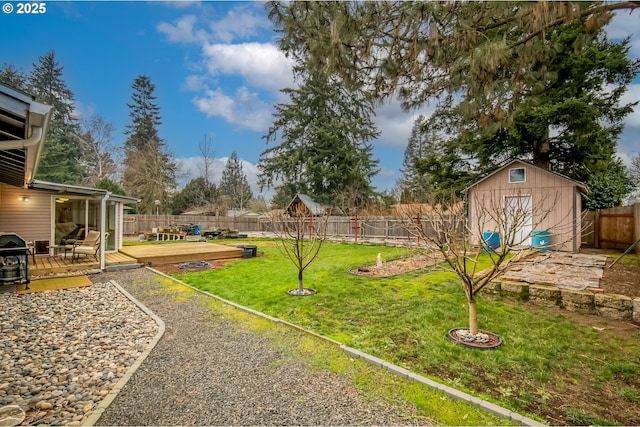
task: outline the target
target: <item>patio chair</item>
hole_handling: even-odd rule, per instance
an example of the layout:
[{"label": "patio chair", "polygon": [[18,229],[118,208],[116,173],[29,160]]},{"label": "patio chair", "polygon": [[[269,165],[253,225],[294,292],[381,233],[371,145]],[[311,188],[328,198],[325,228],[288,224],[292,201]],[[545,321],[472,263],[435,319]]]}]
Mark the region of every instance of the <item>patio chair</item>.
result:
[{"label": "patio chair", "polygon": [[[78,241],[73,245],[72,252],[73,256],[72,260],[78,260],[80,255],[87,255],[85,256],[93,255],[96,260],[99,258],[97,256],[100,250],[100,232],[96,231],[89,231],[85,239]],[[109,233],[105,233],[105,238],[109,237]]]}]

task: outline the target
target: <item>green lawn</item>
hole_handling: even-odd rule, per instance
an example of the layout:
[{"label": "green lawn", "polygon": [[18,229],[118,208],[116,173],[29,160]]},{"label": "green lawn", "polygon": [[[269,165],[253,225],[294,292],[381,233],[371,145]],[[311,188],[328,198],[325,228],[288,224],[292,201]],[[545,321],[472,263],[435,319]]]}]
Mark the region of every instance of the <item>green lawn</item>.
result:
[{"label": "green lawn", "polygon": [[[638,331],[624,335],[609,333],[574,320],[558,310],[540,308],[518,303],[479,297],[479,327],[502,335],[505,344],[495,351],[480,351],[467,349],[446,340],[449,328],[467,326],[467,309],[465,296],[455,276],[447,272],[413,272],[390,278],[368,278],[349,274],[349,269],[375,263],[376,255],[381,252],[383,260],[407,255],[407,249],[370,245],[325,243],[318,259],[305,271],[305,286],[319,291],[315,296],[291,297],[285,292],[297,286],[296,269],[281,254],[272,241],[242,241],[259,245],[259,257],[230,263],[220,269],[176,275],[179,279],[200,289],[276,317],[281,318],[408,369],[508,407],[520,413],[539,414],[555,425],[561,422],[580,424],[586,419],[592,424],[639,424],[637,397],[640,393],[640,335]],[[585,392],[572,399],[580,389]]]}]

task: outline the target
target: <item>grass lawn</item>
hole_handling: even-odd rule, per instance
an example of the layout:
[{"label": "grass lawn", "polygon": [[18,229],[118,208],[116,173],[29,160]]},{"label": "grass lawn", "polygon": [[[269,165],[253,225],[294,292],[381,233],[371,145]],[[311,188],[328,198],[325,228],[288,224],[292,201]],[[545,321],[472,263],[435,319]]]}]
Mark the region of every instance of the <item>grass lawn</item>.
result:
[{"label": "grass lawn", "polygon": [[219,269],[175,275],[181,280],[205,291],[296,324],[421,374],[528,415],[536,414],[551,424],[607,424],[640,425],[640,328],[618,333],[596,316],[575,316],[557,309],[548,309],[481,296],[478,304],[479,327],[502,335],[505,344],[495,351],[470,350],[450,342],[446,337],[448,329],[468,325],[466,299],[455,275],[447,272],[411,272],[391,278],[368,278],[349,274],[349,269],[375,263],[377,254],[381,253],[383,260],[407,255],[407,250],[383,246],[328,243],[323,246],[319,258],[305,271],[305,286],[318,290],[316,296],[290,297],[285,291],[297,287],[297,270],[278,250],[273,241],[258,240],[244,243],[258,244],[259,257],[231,262]]}]

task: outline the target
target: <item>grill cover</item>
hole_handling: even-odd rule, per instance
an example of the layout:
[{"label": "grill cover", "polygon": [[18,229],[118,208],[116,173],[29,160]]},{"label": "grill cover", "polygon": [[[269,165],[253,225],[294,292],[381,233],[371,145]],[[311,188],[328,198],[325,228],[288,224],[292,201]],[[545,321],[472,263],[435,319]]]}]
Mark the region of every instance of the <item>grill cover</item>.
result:
[{"label": "grill cover", "polygon": [[0,251],[6,250],[27,249],[27,245],[25,240],[18,235],[14,233],[0,233]]}]

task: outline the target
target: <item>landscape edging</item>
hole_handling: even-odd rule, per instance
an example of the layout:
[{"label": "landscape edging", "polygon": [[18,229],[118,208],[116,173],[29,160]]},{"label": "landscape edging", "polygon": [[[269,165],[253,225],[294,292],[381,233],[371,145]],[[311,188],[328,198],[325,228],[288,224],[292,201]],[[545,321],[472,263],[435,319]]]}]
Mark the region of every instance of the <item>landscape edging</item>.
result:
[{"label": "landscape edging", "polygon": [[316,333],[294,324],[274,317],[215,295],[197,288],[158,270],[148,266],[145,268],[159,275],[178,283],[206,296],[243,311],[258,316],[276,323],[280,323],[338,346],[344,352],[354,358],[361,358],[366,362],[399,376],[422,384],[442,392],[451,398],[468,402],[491,413],[516,422],[523,426],[545,426],[545,424],[514,412],[498,405],[471,395],[417,374],[399,366],[392,364],[381,359],[345,345],[340,342]]}]

